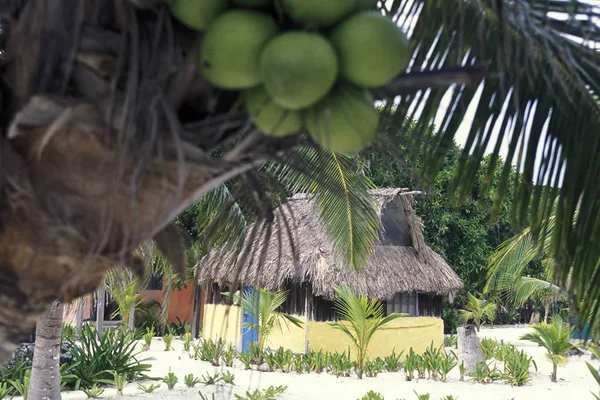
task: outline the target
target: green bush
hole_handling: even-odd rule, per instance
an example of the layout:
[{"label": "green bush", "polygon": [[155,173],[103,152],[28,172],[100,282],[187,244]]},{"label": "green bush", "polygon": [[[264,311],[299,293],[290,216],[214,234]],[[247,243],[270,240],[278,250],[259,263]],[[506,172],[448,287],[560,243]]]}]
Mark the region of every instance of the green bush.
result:
[{"label": "green bush", "polygon": [[401,360],[402,360],[402,356],[404,352],[405,351],[402,351],[398,354],[395,353],[395,349],[393,349],[392,354],[384,358],[385,365],[385,369],[389,372],[395,372],[399,371],[402,367],[403,364]]},{"label": "green bush", "polygon": [[504,372],[504,376],[508,383],[514,386],[521,386],[530,380],[529,370],[532,364],[537,370],[537,366],[533,358],[527,355],[523,350],[519,351],[514,346],[510,345],[505,347],[508,349],[503,356],[504,366],[505,364]]},{"label": "green bush", "polygon": [[479,342],[481,348],[485,359],[488,360],[495,357],[498,346],[498,344],[495,340],[487,338],[482,338]]},{"label": "green bush", "polygon": [[356,400],[385,400],[382,394],[377,392],[375,392],[372,390],[371,390],[368,392],[362,397]]},{"label": "green bush", "polygon": [[132,333],[125,329],[106,329],[97,340],[95,330],[86,325],[81,329],[80,341],[70,341],[75,364],[67,372],[76,376],[81,382],[81,387],[90,388],[100,380],[108,380],[113,379],[113,370],[118,374],[125,374],[128,380],[147,378],[146,373],[150,370],[151,364],[142,364],[149,359],[137,360],[138,353],[135,349],[136,342]]}]

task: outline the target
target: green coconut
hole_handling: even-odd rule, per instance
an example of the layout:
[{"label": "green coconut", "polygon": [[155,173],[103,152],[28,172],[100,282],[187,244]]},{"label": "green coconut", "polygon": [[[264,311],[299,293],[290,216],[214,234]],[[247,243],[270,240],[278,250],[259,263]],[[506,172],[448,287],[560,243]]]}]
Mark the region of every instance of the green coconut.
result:
[{"label": "green coconut", "polygon": [[269,4],[273,1],[271,0],[233,0],[234,3],[240,6],[245,7],[259,7],[264,6]]},{"label": "green coconut", "polygon": [[217,19],[206,32],[202,43],[197,62],[198,71],[202,77],[217,87],[228,89],[243,89],[255,86],[261,83],[259,64],[261,52],[267,43],[277,34],[279,29],[273,18],[268,15],[259,12],[248,10],[235,10],[227,12]]},{"label": "green coconut", "polygon": [[252,119],[257,128],[266,135],[270,136],[281,137],[296,133],[302,129],[302,114],[298,111],[285,110],[274,102],[268,94],[263,86],[258,86],[244,92],[244,101],[248,114]]},{"label": "green coconut", "polygon": [[260,67],[261,75],[267,91],[276,103],[285,109],[298,110],[312,105],[327,94],[336,81],[338,70],[338,64],[335,52],[331,45],[325,38],[318,34],[302,32],[289,32],[278,36],[267,44],[261,56]]},{"label": "green coconut", "polygon": [[321,101],[304,113],[304,125],[313,140],[325,148],[338,153],[354,153],[363,149],[376,137],[379,123],[379,114],[374,105],[374,99],[368,90],[348,84],[341,84]]},{"label": "green coconut", "polygon": [[169,4],[172,15],[184,25],[192,29],[201,31],[206,29],[222,14],[226,11],[229,1],[227,0],[170,0]]},{"label": "green coconut", "polygon": [[341,20],[341,19],[355,10],[356,0],[283,0],[283,6],[286,12],[296,21],[303,24],[310,25],[330,26]]},{"label": "green coconut", "polygon": [[337,53],[340,64],[340,75],[358,85],[366,87],[375,87],[384,85],[405,69],[410,61],[410,56],[408,40],[405,34],[395,23],[392,19],[381,15],[378,11],[366,11],[357,14],[340,23],[330,34],[330,39]]}]

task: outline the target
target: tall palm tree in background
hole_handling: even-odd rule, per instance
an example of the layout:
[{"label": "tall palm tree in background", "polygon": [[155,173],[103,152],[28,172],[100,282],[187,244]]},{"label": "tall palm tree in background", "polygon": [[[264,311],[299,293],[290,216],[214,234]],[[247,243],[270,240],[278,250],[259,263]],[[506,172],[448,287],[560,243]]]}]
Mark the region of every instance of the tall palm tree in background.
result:
[{"label": "tall palm tree in background", "polygon": [[[197,39],[197,32],[176,30],[167,7],[148,0],[122,1],[90,0],[82,10],[77,0],[49,0],[42,2],[16,0],[0,2],[2,20],[15,25],[8,40],[9,63],[2,129],[11,131],[11,140],[0,141],[3,157],[0,172],[0,210],[16,210],[2,214],[3,234],[0,238],[1,276],[0,305],[5,311],[0,322],[0,361],[5,361],[20,338],[59,295],[66,302],[94,289],[108,268],[120,263],[139,268],[134,249],[152,237],[180,272],[185,269],[184,251],[173,251],[172,222],[178,214],[206,194],[210,227],[232,227],[213,244],[239,250],[243,230],[228,217],[233,205],[245,196],[257,202],[260,218],[269,218],[273,206],[264,186],[274,177],[276,193],[297,192],[318,193],[317,206],[335,245],[354,269],[363,266],[377,236],[376,212],[353,158],[339,156],[322,150],[303,135],[280,139],[264,137],[249,127],[247,115],[230,112],[235,99],[208,89],[188,61]],[[543,237],[547,229],[543,221],[556,213],[550,257],[556,262],[555,279],[565,283],[570,276],[569,292],[583,316],[595,316],[600,306],[593,301],[600,296],[600,215],[596,212],[600,205],[600,107],[596,98],[600,84],[599,56],[594,43],[600,39],[600,29],[594,21],[600,16],[598,8],[579,0],[397,0],[382,2],[382,12],[396,19],[409,35],[414,57],[408,70],[374,93],[398,130],[418,121],[421,128],[404,145],[406,158],[425,153],[424,184],[435,175],[452,140],[467,114],[465,148],[455,175],[454,193],[466,196],[487,148],[492,152],[489,172],[495,168],[504,149],[507,161],[495,197],[499,206],[513,162],[522,174],[520,185],[515,185],[514,220],[521,227],[530,221],[533,238]],[[19,181],[34,199],[16,206],[13,184]],[[433,140],[423,140],[431,121],[442,129]],[[15,267],[33,247],[37,252],[28,266]],[[85,183],[122,190],[105,196]],[[22,230],[36,231],[36,243],[28,242]],[[115,116],[115,130],[110,128],[100,116]],[[112,62],[92,63],[86,51]],[[95,134],[108,136],[89,147],[84,147]],[[86,139],[68,140],[72,132],[86,132]],[[33,149],[40,150],[40,158],[28,159]],[[271,234],[266,230],[252,232],[252,237]],[[31,94],[51,94],[31,101]],[[13,305],[13,298],[21,298],[23,304]],[[238,177],[239,187],[233,188],[233,177]],[[69,101],[61,101],[69,87]],[[104,65],[114,65],[116,69],[102,70]],[[36,127],[41,135],[28,135]],[[85,169],[92,163],[103,168]],[[576,208],[581,216],[573,223]],[[388,143],[374,143],[375,149]]]}]

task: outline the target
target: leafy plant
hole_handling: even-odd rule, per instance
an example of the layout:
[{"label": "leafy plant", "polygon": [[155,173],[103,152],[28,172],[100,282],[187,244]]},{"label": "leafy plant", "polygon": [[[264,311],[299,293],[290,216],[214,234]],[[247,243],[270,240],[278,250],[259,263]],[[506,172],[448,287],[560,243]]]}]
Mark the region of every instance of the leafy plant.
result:
[{"label": "leafy plant", "polygon": [[420,394],[415,391],[414,390],[415,396],[416,394],[418,400],[429,400],[430,398],[430,394]]},{"label": "leafy plant", "polygon": [[444,353],[440,355],[439,364],[440,379],[445,382],[447,379],[447,375],[457,364],[457,356],[453,353],[448,354],[444,352]]},{"label": "leafy plant", "polygon": [[196,345],[193,346],[195,354],[194,358],[209,362],[214,366],[219,366],[221,358],[224,356],[226,342],[221,337],[216,341],[209,339],[205,339]]},{"label": "leafy plant", "polygon": [[429,372],[430,379],[437,380],[440,378],[440,374],[441,360],[446,357],[442,353],[441,349],[437,349],[433,347],[433,341],[422,356],[423,363],[423,367],[425,371]]},{"label": "leafy plant", "polygon": [[106,288],[117,304],[117,308],[111,317],[113,319],[120,316],[124,326],[128,327],[131,316],[131,312],[139,306],[140,300],[140,294],[138,291],[138,286],[137,281],[131,280],[128,282],[124,281],[115,270],[111,270],[106,275]]},{"label": "leafy plant", "polygon": [[402,316],[403,314],[393,313],[383,318],[384,308],[383,303],[377,300],[371,300],[362,296],[356,296],[350,289],[346,284],[335,288],[337,296],[334,302],[335,308],[338,315],[342,321],[338,321],[329,323],[334,329],[338,329],[345,333],[351,340],[355,347],[357,352],[357,376],[362,380],[363,373],[364,361],[367,355],[368,346],[373,336],[381,327]]},{"label": "leafy plant", "polygon": [[220,373],[216,373],[212,375],[207,372],[201,377],[203,378],[199,381],[206,386],[211,385],[213,385],[223,380],[223,379]]},{"label": "leafy plant", "polygon": [[186,332],[182,337],[184,349],[184,351],[189,352],[191,347],[192,337],[192,336],[191,332]]},{"label": "leafy plant", "polygon": [[384,400],[384,398],[382,394],[377,392],[375,392],[372,390],[371,390],[368,392],[362,397],[356,400]]},{"label": "leafy plant", "polygon": [[491,322],[494,320],[497,306],[496,304],[483,298],[479,299],[469,292],[467,295],[468,302],[467,303],[466,309],[459,310],[459,317],[462,323],[466,324],[472,321],[477,327],[477,331],[479,331],[482,324],[486,322]]},{"label": "leafy plant", "polygon": [[224,363],[226,367],[232,367],[236,354],[236,350],[234,345],[230,343],[225,351],[223,351],[222,358]]},{"label": "leafy plant", "polygon": [[174,335],[173,334],[169,332],[163,336],[163,341],[165,345],[165,350],[163,351],[169,351],[173,349],[172,347],[172,343],[174,339]]},{"label": "leafy plant", "polygon": [[162,385],[158,384],[151,384],[148,386],[144,385],[140,383],[139,385],[138,383],[138,389],[142,390],[145,393],[151,393],[158,389]]},{"label": "leafy plant", "polygon": [[292,364],[293,370],[298,374],[302,374],[305,370],[307,366],[306,359],[306,357],[302,354],[297,354],[293,357]]},{"label": "leafy plant", "polygon": [[414,378],[414,373],[417,368],[417,364],[419,363],[419,359],[418,355],[414,351],[412,347],[411,347],[407,356],[404,362],[405,380],[408,381],[412,381]]},{"label": "leafy plant", "polygon": [[238,357],[244,366],[244,369],[248,370],[249,368],[250,370],[254,359],[252,353],[248,350],[243,352],[239,353]]},{"label": "leafy plant", "polygon": [[402,351],[398,354],[395,353],[395,349],[393,349],[391,354],[389,355],[384,358],[385,368],[388,372],[395,372],[399,371],[402,367],[403,363],[402,362],[402,356],[404,352],[405,351]]},{"label": "leafy plant", "polygon": [[153,326],[151,327],[147,327],[145,332],[143,336],[144,343],[142,347],[143,350],[146,351],[150,349],[152,341],[154,337],[155,333],[154,327]]},{"label": "leafy plant", "polygon": [[253,361],[254,364],[259,365],[263,363],[263,349],[261,349],[259,343],[257,342],[253,342],[249,344],[249,349],[252,355]]},{"label": "leafy plant", "polygon": [[348,352],[336,353],[329,353],[328,359],[330,364],[331,369],[331,373],[337,377],[346,377],[350,376],[353,365],[350,355],[350,351],[348,348]]},{"label": "leafy plant", "polygon": [[110,381],[104,383],[111,383],[115,385],[117,391],[117,395],[122,395],[124,387],[127,382],[127,375],[124,373],[119,373],[115,371],[112,371],[113,375],[113,379],[112,382]]},{"label": "leafy plant", "polygon": [[445,337],[444,340],[444,345],[447,347],[453,347],[457,348],[458,344],[458,341],[456,335],[452,334],[450,335]]},{"label": "leafy plant", "polygon": [[[589,370],[597,384],[600,386],[600,375],[593,365],[592,366],[589,362],[585,362]],[[596,400],[600,400],[600,392],[598,395],[592,392],[591,392],[594,397]],[[2,396],[0,396],[1,400]],[[0,390],[1,392],[1,387]]]},{"label": "leafy plant", "polygon": [[114,377],[112,370],[119,374],[125,374],[128,380],[133,380],[145,378],[152,365],[141,363],[148,359],[137,360],[138,352],[135,351],[136,342],[132,333],[125,328],[109,329],[104,330],[98,339],[95,330],[88,325],[83,325],[78,341],[70,341],[72,356],[78,362],[69,369],[69,374],[75,375],[81,382],[82,387],[90,387],[101,380],[109,381]]},{"label": "leafy plant", "polygon": [[493,358],[495,355],[498,347],[498,343],[495,340],[487,338],[483,338],[479,340],[479,342],[480,346],[485,359],[487,360]]},{"label": "leafy plant", "polygon": [[275,387],[270,385],[267,389],[263,390],[257,389],[252,392],[247,391],[245,396],[240,395],[235,393],[236,400],[276,400],[276,397],[283,394],[287,390],[287,386],[279,386]]},{"label": "leafy plant", "polygon": [[91,388],[83,388],[82,391],[86,394],[87,398],[98,398],[104,393],[104,389],[96,385],[95,383]]},{"label": "leafy plant", "polygon": [[265,362],[269,368],[269,371],[275,371],[277,368],[277,357],[275,353],[271,352],[264,352],[263,357]]},{"label": "leafy plant", "polygon": [[309,351],[307,355],[309,370],[318,374],[323,372],[327,366],[327,355],[321,349],[317,351]]},{"label": "leafy plant", "polygon": [[459,369],[460,376],[459,380],[462,381],[464,381],[464,377],[466,372],[466,367],[464,364],[464,362],[460,361],[462,362],[458,365]]},{"label": "leafy plant", "polygon": [[12,392],[12,388],[9,384],[8,382],[4,382],[0,383],[0,400],[2,400],[5,398],[10,396]]},{"label": "leafy plant", "polygon": [[497,370],[497,366],[490,367],[491,364],[488,364],[484,362],[480,362],[475,365],[475,368],[471,375],[475,382],[487,384],[503,378],[503,374]]},{"label": "leafy plant", "polygon": [[62,323],[61,334],[61,342],[66,341],[72,340],[76,339],[77,335],[77,328],[74,326],[70,324],[64,322]]},{"label": "leafy plant", "polygon": [[245,291],[242,301],[242,307],[245,313],[251,316],[251,320],[256,322],[244,322],[244,329],[255,330],[258,334],[258,348],[262,354],[269,337],[276,331],[283,332],[283,324],[291,323],[295,326],[300,328],[304,325],[301,320],[291,315],[277,311],[285,302],[287,295],[287,291],[270,292],[260,288],[254,288]]},{"label": "leafy plant", "polygon": [[440,400],[458,400],[458,397],[456,397],[452,395],[446,395],[448,396],[441,397]]},{"label": "leafy plant", "polygon": [[520,339],[530,341],[544,347],[547,351],[547,356],[553,364],[553,368],[551,378],[552,382],[557,382],[557,371],[558,365],[567,363],[568,359],[564,356],[567,351],[574,347],[570,342],[570,337],[574,329],[563,321],[559,315],[554,315],[550,324],[543,323],[543,322],[532,327],[534,332],[525,335]]},{"label": "leafy plant", "polygon": [[177,376],[172,372],[170,372],[161,380],[167,385],[167,389],[170,390],[172,390],[175,386],[177,384],[178,380]]},{"label": "leafy plant", "polygon": [[234,374],[230,371],[226,370],[228,371],[223,372],[222,375],[222,381],[227,384],[235,385],[234,382],[234,378],[235,378]]},{"label": "leafy plant", "polygon": [[284,373],[289,372],[289,367],[292,362],[294,356],[292,351],[284,349],[281,346],[273,355],[273,360],[276,367]]},{"label": "leafy plant", "polygon": [[200,379],[193,376],[195,375],[192,374],[188,374],[184,376],[184,382],[186,386],[191,388],[195,386],[196,384],[200,383]]},{"label": "leafy plant", "polygon": [[[202,400],[209,400],[208,396],[204,394],[200,391],[198,393],[201,399]],[[211,395],[211,400],[215,400],[215,395],[213,392]]]},{"label": "leafy plant", "polygon": [[537,371],[537,366],[532,357],[527,355],[523,350],[520,351],[511,345],[503,347],[509,350],[504,351],[502,356],[505,368],[504,371],[504,376],[508,383],[514,386],[521,386],[530,380],[529,370],[532,364],[533,364]]},{"label": "leafy plant", "polygon": [[23,400],[27,400],[28,396],[28,390],[30,385],[31,375],[31,370],[27,370],[22,381],[20,380],[11,380],[10,383],[16,392],[23,397]]}]

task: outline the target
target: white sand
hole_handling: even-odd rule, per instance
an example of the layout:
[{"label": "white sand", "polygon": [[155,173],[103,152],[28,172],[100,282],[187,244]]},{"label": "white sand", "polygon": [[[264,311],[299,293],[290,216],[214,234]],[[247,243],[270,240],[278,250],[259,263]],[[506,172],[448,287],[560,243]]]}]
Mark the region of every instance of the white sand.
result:
[{"label": "white sand", "polygon": [[[600,366],[598,360],[591,361],[589,355],[578,357],[571,357],[567,365],[558,368],[559,383],[550,382],[551,363],[546,359],[544,349],[528,342],[517,339],[530,329],[523,327],[496,328],[492,329],[482,329],[478,337],[487,337],[512,343],[535,358],[539,371],[532,370],[532,381],[521,387],[512,387],[505,383],[497,382],[485,385],[459,381],[458,367],[450,373],[447,382],[436,382],[425,380],[406,382],[403,373],[381,373],[376,377],[359,380],[355,377],[347,378],[337,378],[327,374],[263,373],[235,368],[229,369],[234,373],[236,386],[220,385],[205,386],[201,384],[192,389],[186,388],[182,380],[185,374],[191,373],[198,377],[207,372],[213,373],[224,368],[216,368],[205,362],[190,359],[183,350],[181,341],[174,341],[175,351],[163,352],[164,346],[160,339],[155,339],[150,351],[142,353],[142,357],[153,357],[151,376],[165,376],[170,370],[178,376],[179,381],[174,390],[168,391],[165,384],[161,382],[161,387],[152,394],[142,393],[137,387],[137,383],[128,384],[124,390],[124,395],[117,398],[124,400],[133,399],[146,400],[169,399],[177,400],[190,399],[199,399],[198,390],[206,394],[216,393],[215,399],[235,399],[234,393],[242,394],[247,390],[258,388],[265,388],[271,385],[287,385],[288,389],[280,399],[330,399],[353,400],[363,396],[369,390],[380,392],[388,400],[405,399],[416,399],[413,389],[421,394],[431,393],[431,400],[437,400],[446,395],[453,395],[461,400],[479,399],[502,400],[539,400],[592,399],[591,390],[597,393],[599,389],[590,374],[585,363],[589,361],[596,367]],[[63,399],[70,400],[86,399],[84,392],[63,392]],[[107,388],[101,398],[115,398],[115,388]]]}]

